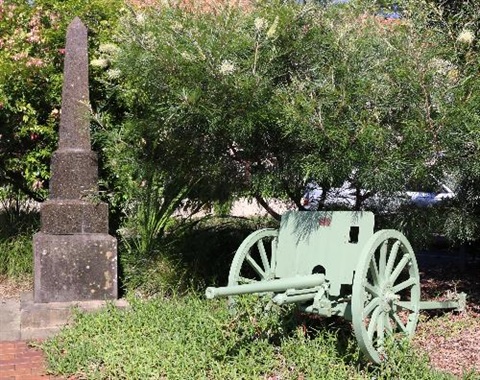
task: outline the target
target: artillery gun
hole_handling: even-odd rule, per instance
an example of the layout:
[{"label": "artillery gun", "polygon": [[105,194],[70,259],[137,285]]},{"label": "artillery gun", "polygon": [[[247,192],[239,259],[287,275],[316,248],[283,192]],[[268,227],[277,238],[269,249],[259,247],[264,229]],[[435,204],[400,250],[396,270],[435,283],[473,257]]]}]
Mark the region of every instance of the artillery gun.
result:
[{"label": "artillery gun", "polygon": [[283,214],[279,229],[266,228],[253,232],[241,243],[234,257],[229,271],[228,286],[206,288],[207,299],[253,293],[271,295],[271,301],[278,305],[295,302],[302,311],[327,317],[340,316],[352,322],[354,333],[360,347],[369,360],[377,364],[384,360],[384,344],[387,337],[412,337],[417,325],[420,311],[426,309],[449,309],[462,310],[465,305],[466,294],[458,294],[456,299],[448,301],[421,301],[419,272],[415,254],[409,242],[401,232],[394,230],[381,230],[374,233],[374,214],[370,212],[328,211],[291,211]]}]

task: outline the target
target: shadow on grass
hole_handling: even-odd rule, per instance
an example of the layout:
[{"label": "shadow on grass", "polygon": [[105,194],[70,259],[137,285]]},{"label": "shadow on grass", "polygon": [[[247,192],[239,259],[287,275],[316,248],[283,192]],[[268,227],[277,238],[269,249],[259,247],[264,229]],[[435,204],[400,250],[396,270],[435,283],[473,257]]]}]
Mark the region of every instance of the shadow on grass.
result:
[{"label": "shadow on grass", "polygon": [[137,258],[124,256],[120,266],[123,289],[139,288],[140,292],[144,291],[146,287],[150,287],[146,293],[151,294],[162,291],[171,286],[175,292],[189,290],[203,292],[207,286],[221,286],[226,285],[230,266],[236,251],[243,240],[252,232],[265,227],[275,227],[275,221],[268,218],[212,217],[207,217],[199,219],[180,222],[171,228],[159,241],[159,249],[148,257]]}]

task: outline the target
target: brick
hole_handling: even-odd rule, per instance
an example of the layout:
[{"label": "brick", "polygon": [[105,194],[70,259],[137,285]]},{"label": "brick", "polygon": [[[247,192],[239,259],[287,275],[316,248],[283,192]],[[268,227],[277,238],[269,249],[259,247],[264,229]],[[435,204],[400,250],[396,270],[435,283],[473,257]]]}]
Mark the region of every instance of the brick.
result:
[{"label": "brick", "polygon": [[14,374],[16,370],[15,366],[11,366],[11,367],[3,369],[0,372],[0,376],[14,375]]},{"label": "brick", "polygon": [[32,357],[25,357],[15,358],[12,362],[17,365],[29,365],[33,363],[38,363],[43,361],[43,356],[36,356]]},{"label": "brick", "polygon": [[1,368],[0,370],[0,374],[8,372],[15,370],[15,366],[12,362],[10,365],[7,365]]},{"label": "brick", "polygon": [[0,363],[0,373],[2,373],[2,371],[8,371],[10,369],[15,367],[13,363],[9,362],[5,362],[7,363]]}]

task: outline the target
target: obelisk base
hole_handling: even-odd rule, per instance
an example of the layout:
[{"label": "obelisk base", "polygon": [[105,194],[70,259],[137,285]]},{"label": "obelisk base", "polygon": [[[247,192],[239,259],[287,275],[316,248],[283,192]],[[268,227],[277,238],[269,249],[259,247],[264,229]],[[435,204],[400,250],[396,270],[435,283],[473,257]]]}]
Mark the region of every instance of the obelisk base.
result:
[{"label": "obelisk base", "polygon": [[117,243],[115,238],[107,234],[89,234],[53,235],[40,232],[34,235],[33,241],[35,270],[34,291],[34,302],[38,303],[101,300],[113,300],[118,298],[117,277]]}]

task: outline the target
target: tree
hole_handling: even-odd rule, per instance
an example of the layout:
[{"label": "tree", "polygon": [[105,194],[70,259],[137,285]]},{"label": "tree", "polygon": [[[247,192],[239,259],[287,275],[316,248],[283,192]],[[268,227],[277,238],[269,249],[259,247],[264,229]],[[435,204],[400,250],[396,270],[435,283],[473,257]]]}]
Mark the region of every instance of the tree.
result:
[{"label": "tree", "polygon": [[299,5],[259,1],[247,9],[221,4],[207,12],[191,12],[174,5],[148,8],[123,19],[118,43],[119,49],[112,66],[118,73],[118,84],[130,117],[123,127],[128,137],[124,141],[129,162],[136,161],[167,175],[174,188],[193,185],[189,198],[203,200],[222,199],[241,194],[261,199],[272,196],[298,201],[303,179],[306,175],[314,176],[326,190],[350,180],[358,190],[357,209],[372,194],[403,189],[411,182],[428,182],[431,173],[442,172],[439,162],[442,150],[440,134],[444,116],[440,111],[447,100],[444,96],[454,84],[439,77],[436,61],[441,62],[446,36],[429,27],[425,14],[417,12],[422,6],[410,10],[408,20],[389,20],[375,16],[375,10],[357,2],[336,6]]}]

